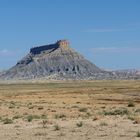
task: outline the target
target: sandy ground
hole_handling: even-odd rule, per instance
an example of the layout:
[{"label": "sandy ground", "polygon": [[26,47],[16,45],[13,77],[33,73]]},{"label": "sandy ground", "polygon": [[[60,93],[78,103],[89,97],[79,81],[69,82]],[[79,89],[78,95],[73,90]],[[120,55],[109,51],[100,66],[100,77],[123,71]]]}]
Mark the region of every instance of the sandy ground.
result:
[{"label": "sandy ground", "polygon": [[2,83],[1,81],[0,88],[0,140],[136,140],[140,139],[140,81],[82,81],[74,82],[76,81],[62,82],[46,82],[27,82]]}]

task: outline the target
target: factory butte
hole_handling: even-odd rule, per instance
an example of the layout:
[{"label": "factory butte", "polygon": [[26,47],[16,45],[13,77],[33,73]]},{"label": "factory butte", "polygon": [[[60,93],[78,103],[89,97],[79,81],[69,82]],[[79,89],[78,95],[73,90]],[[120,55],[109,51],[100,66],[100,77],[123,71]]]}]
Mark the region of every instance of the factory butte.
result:
[{"label": "factory butte", "polygon": [[0,79],[6,80],[35,79],[46,79],[65,80],[83,80],[104,79],[133,79],[138,78],[139,80],[140,75],[123,72],[114,71],[105,71],[101,69],[86,59],[80,54],[71,48],[70,42],[68,40],[64,39],[65,40],[59,40],[52,44],[34,47],[30,49],[30,51],[24,58],[17,62],[17,64],[8,70],[0,74]]}]

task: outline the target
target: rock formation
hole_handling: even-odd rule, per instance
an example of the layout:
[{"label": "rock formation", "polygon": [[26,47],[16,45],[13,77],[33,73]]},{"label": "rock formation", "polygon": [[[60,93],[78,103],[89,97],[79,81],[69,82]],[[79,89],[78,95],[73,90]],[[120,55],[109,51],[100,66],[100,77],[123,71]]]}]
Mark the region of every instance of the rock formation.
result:
[{"label": "rock formation", "polygon": [[60,40],[53,44],[35,47],[30,49],[30,53],[21,60],[13,67],[0,76],[0,78],[5,79],[33,79],[37,78],[52,79],[61,79],[59,80],[68,79],[88,79],[92,77],[94,77],[100,73],[102,73],[102,70],[87,60],[81,55],[75,51],[71,48],[70,47],[70,43],[66,40]]}]

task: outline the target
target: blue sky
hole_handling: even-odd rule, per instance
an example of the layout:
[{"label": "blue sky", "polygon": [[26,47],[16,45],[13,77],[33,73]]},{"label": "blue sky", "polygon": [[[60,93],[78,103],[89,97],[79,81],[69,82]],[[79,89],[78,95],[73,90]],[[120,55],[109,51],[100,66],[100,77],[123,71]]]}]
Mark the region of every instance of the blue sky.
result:
[{"label": "blue sky", "polygon": [[69,39],[71,43],[71,47],[78,51],[85,56],[89,60],[97,65],[102,68],[111,69],[122,69],[135,68],[140,69],[140,4],[140,0],[0,0],[0,69],[7,69],[16,64],[17,61],[26,55],[31,47],[41,45],[52,43],[60,39]]}]

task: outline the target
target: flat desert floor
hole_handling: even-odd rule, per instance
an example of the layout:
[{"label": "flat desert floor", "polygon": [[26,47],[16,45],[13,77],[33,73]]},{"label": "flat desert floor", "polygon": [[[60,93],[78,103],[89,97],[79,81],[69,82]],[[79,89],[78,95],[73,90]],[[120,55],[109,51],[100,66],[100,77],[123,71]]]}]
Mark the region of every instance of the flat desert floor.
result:
[{"label": "flat desert floor", "polygon": [[28,81],[26,82],[0,83],[0,140],[139,140],[140,138],[140,81],[111,81],[86,81],[48,82],[38,82],[32,82]]}]

